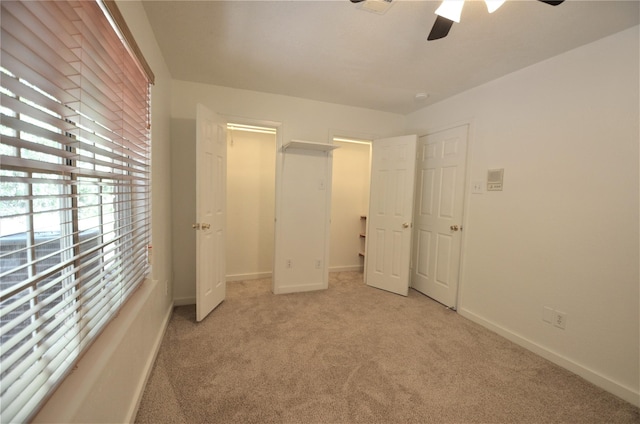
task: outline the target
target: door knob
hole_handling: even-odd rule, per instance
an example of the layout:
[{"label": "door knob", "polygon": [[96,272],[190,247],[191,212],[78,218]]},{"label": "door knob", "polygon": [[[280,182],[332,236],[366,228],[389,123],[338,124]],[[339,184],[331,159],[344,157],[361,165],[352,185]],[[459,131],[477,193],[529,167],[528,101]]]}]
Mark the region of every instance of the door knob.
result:
[{"label": "door knob", "polygon": [[410,224],[405,222],[405,223],[402,224],[402,227],[405,228],[409,228],[410,226]]},{"label": "door knob", "polygon": [[204,230],[208,229],[210,228],[210,224],[206,223],[202,223],[204,224],[201,224],[201,228]]},{"label": "door knob", "polygon": [[200,224],[198,223],[194,224],[192,224],[192,228],[198,230],[200,229]]},{"label": "door knob", "polygon": [[450,228],[453,231],[458,231],[459,229],[458,225],[451,225]]}]

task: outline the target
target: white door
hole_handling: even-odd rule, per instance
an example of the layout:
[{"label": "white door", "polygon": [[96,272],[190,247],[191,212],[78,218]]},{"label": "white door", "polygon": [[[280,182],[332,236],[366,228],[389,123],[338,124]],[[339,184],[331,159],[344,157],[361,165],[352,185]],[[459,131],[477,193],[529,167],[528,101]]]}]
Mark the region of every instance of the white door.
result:
[{"label": "white door", "polygon": [[453,308],[457,307],[457,298],[465,179],[467,138],[468,125],[458,127],[418,138],[418,146],[417,187],[416,194],[413,274],[412,279],[412,287],[443,304]]},{"label": "white door", "polygon": [[411,135],[372,141],[371,189],[367,235],[366,258],[366,283],[371,286],[406,296],[408,292],[410,274],[411,226],[414,193],[415,159],[417,136]]},{"label": "white door", "polygon": [[198,103],[196,124],[197,128],[196,143],[196,294],[196,320],[201,321],[217,306],[225,299],[226,288],[225,257],[226,171],[226,131],[223,121],[215,114]]}]

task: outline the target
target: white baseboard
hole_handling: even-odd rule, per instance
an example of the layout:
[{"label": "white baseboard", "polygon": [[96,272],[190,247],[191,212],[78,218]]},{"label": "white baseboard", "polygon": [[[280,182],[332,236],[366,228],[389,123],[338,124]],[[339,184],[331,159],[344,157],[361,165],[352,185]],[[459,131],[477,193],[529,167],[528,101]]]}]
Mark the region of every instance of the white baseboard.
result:
[{"label": "white baseboard", "polygon": [[[226,276],[226,282],[241,281],[246,281],[267,278],[272,278],[272,272],[266,271],[268,272],[247,273],[239,274],[231,274]],[[329,272],[350,272],[354,271],[363,272],[363,265],[350,265],[348,266],[335,266],[329,267]]]},{"label": "white baseboard", "polygon": [[314,291],[319,290],[323,290],[327,289],[327,285],[324,283],[316,283],[318,284],[304,285],[295,285],[280,287],[273,293],[276,294],[283,294],[303,292]]},{"label": "white baseboard", "polygon": [[329,272],[350,272],[354,271],[361,272],[363,271],[363,266],[361,265],[353,265],[349,266],[337,266],[329,267]]},{"label": "white baseboard", "polygon": [[577,363],[568,358],[558,354],[543,347],[538,344],[527,339],[477,315],[471,311],[461,308],[457,311],[460,315],[477,323],[507,339],[544,358],[576,374],[595,385],[610,393],[615,395],[636,406],[640,407],[640,393],[635,391]]},{"label": "white baseboard", "polygon": [[159,352],[159,350],[173,312],[174,304],[171,302],[165,314],[162,325],[162,331],[159,332],[153,344],[153,354],[148,357],[145,366],[143,378],[140,380],[136,389],[137,397],[136,401],[132,405],[128,413],[128,418],[127,422],[132,423],[134,422],[144,393],[145,388],[149,379]]},{"label": "white baseboard", "polygon": [[255,279],[271,278],[273,272],[260,272],[256,273],[236,274],[226,276],[226,281],[229,282],[234,281],[257,280]]},{"label": "white baseboard", "polygon": [[195,305],[196,303],[196,298],[194,297],[185,297],[183,298],[175,298],[173,301],[173,305],[176,306]]}]

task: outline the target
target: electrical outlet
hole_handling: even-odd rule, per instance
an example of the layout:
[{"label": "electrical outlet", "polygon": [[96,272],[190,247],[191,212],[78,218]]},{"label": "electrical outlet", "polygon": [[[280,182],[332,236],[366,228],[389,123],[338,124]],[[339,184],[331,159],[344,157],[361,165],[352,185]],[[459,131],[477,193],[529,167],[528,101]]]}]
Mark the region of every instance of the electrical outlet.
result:
[{"label": "electrical outlet", "polygon": [[292,268],[292,261],[291,259],[287,259],[286,262],[286,268]]},{"label": "electrical outlet", "polygon": [[315,262],[315,268],[317,269],[321,269],[322,265],[322,260],[318,259]]},{"label": "electrical outlet", "polygon": [[566,326],[567,316],[567,314],[563,312],[557,311],[555,311],[553,321],[553,325],[556,327],[564,330]]},{"label": "electrical outlet", "polygon": [[475,194],[483,194],[484,189],[483,188],[483,182],[481,181],[474,181],[472,184],[472,193]]}]

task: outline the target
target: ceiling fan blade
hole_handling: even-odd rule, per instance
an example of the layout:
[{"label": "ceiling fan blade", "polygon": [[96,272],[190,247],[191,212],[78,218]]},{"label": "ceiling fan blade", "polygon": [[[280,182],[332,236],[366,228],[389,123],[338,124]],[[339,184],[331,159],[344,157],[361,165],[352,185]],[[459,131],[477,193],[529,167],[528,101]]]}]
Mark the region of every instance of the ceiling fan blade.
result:
[{"label": "ceiling fan blade", "polygon": [[353,3],[359,3],[363,1],[366,1],[364,0],[349,0]]},{"label": "ceiling fan blade", "polygon": [[538,1],[554,6],[556,6],[564,2],[564,0],[538,0]]},{"label": "ceiling fan blade", "polygon": [[438,39],[443,38],[447,36],[454,22],[454,21],[448,19],[437,15],[436,20],[428,36],[428,40],[434,40]]}]

